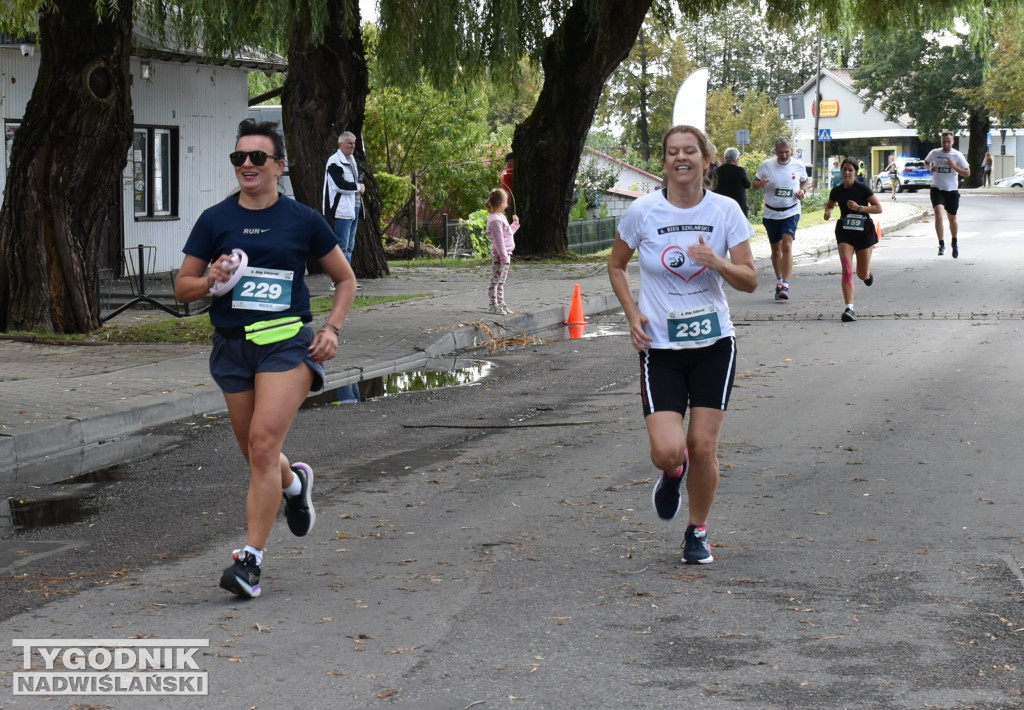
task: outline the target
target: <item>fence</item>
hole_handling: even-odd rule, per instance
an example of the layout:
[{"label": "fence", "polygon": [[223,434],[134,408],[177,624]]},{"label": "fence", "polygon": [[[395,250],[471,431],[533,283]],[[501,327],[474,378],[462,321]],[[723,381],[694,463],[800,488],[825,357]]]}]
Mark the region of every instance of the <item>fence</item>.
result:
[{"label": "fence", "polygon": [[[617,217],[583,220],[573,220],[568,223],[567,230],[568,250],[579,255],[586,255],[612,248],[619,221]],[[445,256],[460,257],[474,257],[472,245],[465,221],[448,220],[446,214],[441,222],[424,223],[425,230],[432,239],[437,239],[430,227],[439,227],[441,247]]]},{"label": "fence", "polygon": [[567,229],[567,238],[569,250],[579,255],[585,255],[611,248],[614,243],[618,222],[618,217],[569,221]]}]

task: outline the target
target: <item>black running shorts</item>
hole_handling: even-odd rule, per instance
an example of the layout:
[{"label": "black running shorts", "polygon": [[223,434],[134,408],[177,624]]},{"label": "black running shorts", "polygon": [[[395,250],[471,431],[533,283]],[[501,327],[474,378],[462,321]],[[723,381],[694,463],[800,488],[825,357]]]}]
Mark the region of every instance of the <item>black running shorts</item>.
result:
[{"label": "black running shorts", "polygon": [[733,385],[736,369],[736,337],[723,337],[707,347],[692,349],[652,349],[645,353],[640,353],[641,379],[641,394],[644,416],[661,411],[675,411],[685,416],[687,406],[726,410]]},{"label": "black running shorts", "polygon": [[958,210],[960,195],[957,190],[948,191],[940,190],[934,187],[930,187],[930,200],[933,208],[941,205],[950,215],[956,215]]}]

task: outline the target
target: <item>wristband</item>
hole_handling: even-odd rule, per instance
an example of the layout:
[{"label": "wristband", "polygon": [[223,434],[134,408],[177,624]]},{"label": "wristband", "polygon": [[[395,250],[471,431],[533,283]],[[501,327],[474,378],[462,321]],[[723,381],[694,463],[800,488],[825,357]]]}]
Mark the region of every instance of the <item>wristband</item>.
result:
[{"label": "wristband", "polygon": [[340,329],[329,322],[327,322],[322,329],[328,329],[334,332],[336,336],[340,335]]}]

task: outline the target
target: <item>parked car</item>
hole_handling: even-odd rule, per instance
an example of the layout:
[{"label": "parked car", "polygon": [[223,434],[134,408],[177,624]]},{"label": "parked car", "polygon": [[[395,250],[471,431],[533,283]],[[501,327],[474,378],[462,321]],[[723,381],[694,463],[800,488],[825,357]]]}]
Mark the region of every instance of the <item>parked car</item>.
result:
[{"label": "parked car", "polygon": [[[899,171],[899,181],[898,192],[909,191],[916,191],[921,188],[927,188],[931,185],[932,174],[927,168],[923,160],[902,156],[896,158],[896,164]],[[873,189],[877,193],[891,191],[889,173],[884,171],[875,176]]]},{"label": "parked car", "polygon": [[1001,187],[1024,188],[1024,167],[1016,170],[1015,174],[1009,177],[1002,178],[994,182],[994,186]]}]

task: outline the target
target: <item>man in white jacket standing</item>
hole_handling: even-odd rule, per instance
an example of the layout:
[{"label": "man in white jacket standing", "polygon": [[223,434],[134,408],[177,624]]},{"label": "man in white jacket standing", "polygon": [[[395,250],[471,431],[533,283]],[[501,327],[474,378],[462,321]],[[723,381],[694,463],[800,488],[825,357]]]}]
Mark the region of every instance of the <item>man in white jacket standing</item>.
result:
[{"label": "man in white jacket standing", "polygon": [[323,213],[329,217],[333,217],[334,227],[339,246],[350,264],[353,252],[358,221],[357,196],[364,192],[364,185],[359,182],[359,171],[357,162],[353,155],[356,144],[355,134],[345,131],[338,136],[339,150],[327,160],[323,192]]}]

